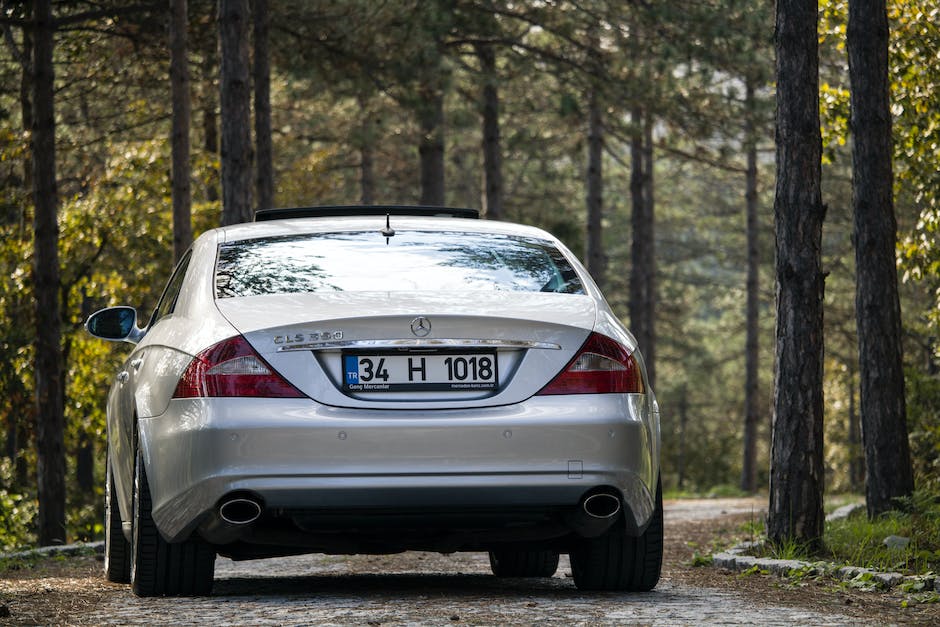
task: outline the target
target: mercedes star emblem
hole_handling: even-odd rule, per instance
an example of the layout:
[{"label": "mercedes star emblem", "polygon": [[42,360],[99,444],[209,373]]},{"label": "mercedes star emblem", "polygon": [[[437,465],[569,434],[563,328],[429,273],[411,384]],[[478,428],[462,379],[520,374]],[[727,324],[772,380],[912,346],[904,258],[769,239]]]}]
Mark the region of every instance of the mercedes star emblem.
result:
[{"label": "mercedes star emblem", "polygon": [[426,337],[430,332],[431,328],[431,324],[427,317],[419,316],[411,321],[410,327],[413,334],[418,337]]}]

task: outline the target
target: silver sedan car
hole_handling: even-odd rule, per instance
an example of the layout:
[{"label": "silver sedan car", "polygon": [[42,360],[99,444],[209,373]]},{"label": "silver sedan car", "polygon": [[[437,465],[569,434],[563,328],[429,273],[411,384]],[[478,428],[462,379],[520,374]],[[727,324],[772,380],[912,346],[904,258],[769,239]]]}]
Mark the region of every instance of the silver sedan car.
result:
[{"label": "silver sedan car", "polygon": [[585,590],[650,590],[659,580],[663,545],[659,412],[638,347],[575,256],[550,234],[532,227],[476,219],[472,210],[386,206],[285,209],[260,212],[255,222],[210,230],[199,237],[177,266],[145,327],[132,307],[111,307],[91,315],[85,326],[94,337],[134,344],[109,393],[105,569],[108,580],[131,583],[138,596],[210,594],[217,555],[239,560],[309,553],[378,554],[407,551],[487,551],[496,577],[551,577],[562,553],[569,553],[575,585]]}]

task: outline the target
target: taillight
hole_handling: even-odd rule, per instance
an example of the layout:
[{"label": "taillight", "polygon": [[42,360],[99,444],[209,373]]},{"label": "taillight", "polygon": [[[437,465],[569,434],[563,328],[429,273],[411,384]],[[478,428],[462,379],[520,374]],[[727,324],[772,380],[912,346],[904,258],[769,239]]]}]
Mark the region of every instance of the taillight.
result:
[{"label": "taillight", "polygon": [[563,371],[537,394],[542,395],[584,394],[601,393],[642,393],[644,388],[638,364],[633,356],[621,344],[606,336],[596,333],[592,333],[581,348],[579,352]]},{"label": "taillight", "polygon": [[213,397],[303,397],[301,392],[277,373],[257,354],[244,337],[239,335],[220,342],[199,353],[191,362],[180,379],[174,393],[174,398]]}]

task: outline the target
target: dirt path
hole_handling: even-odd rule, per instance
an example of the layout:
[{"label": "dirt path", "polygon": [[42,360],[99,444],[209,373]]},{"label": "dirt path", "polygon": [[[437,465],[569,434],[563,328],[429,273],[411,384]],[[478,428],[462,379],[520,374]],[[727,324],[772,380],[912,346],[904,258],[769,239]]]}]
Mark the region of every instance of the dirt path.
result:
[{"label": "dirt path", "polygon": [[927,605],[901,609],[902,595],[845,591],[832,582],[810,582],[800,587],[788,587],[782,580],[758,575],[745,577],[711,568],[694,568],[688,565],[694,552],[708,553],[715,539],[736,533],[742,523],[762,516],[763,501],[746,499],[668,502],[666,507],[667,539],[663,578],[656,590],[643,594],[586,594],[575,590],[565,557],[555,578],[545,580],[498,580],[491,576],[485,554],[442,555],[425,553],[379,556],[334,557],[318,555],[237,563],[224,559],[218,560],[214,596],[194,599],[137,599],[126,586],[105,583],[100,575],[101,563],[92,557],[44,561],[34,568],[0,574],[0,600],[11,614],[1,624],[195,624],[211,625],[280,624],[449,624],[650,624],[661,625],[694,624],[826,625],[873,624],[940,624],[940,607]]}]

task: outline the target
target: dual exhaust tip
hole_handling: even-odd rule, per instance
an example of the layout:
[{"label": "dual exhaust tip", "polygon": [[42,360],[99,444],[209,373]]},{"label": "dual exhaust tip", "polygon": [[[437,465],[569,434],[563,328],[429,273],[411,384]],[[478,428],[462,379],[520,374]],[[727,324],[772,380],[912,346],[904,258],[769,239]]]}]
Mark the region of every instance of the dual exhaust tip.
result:
[{"label": "dual exhaust tip", "polygon": [[235,497],[222,502],[218,509],[218,515],[221,520],[230,525],[237,526],[247,525],[256,521],[261,515],[263,510],[261,504],[256,499],[248,497]]},{"label": "dual exhaust tip", "polygon": [[622,508],[621,499],[613,489],[603,489],[590,493],[582,498],[580,505],[568,518],[567,522],[570,528],[581,537],[590,538],[600,536],[610,528],[618,518]]},{"label": "dual exhaust tip", "polygon": [[[583,537],[596,537],[604,533],[616,520],[622,508],[621,499],[613,490],[601,490],[590,493],[583,498],[578,508],[567,519],[568,525],[577,533]],[[220,504],[217,511],[219,520],[231,527],[243,527],[257,521],[263,513],[263,506],[259,500],[249,495],[229,497]]]}]

